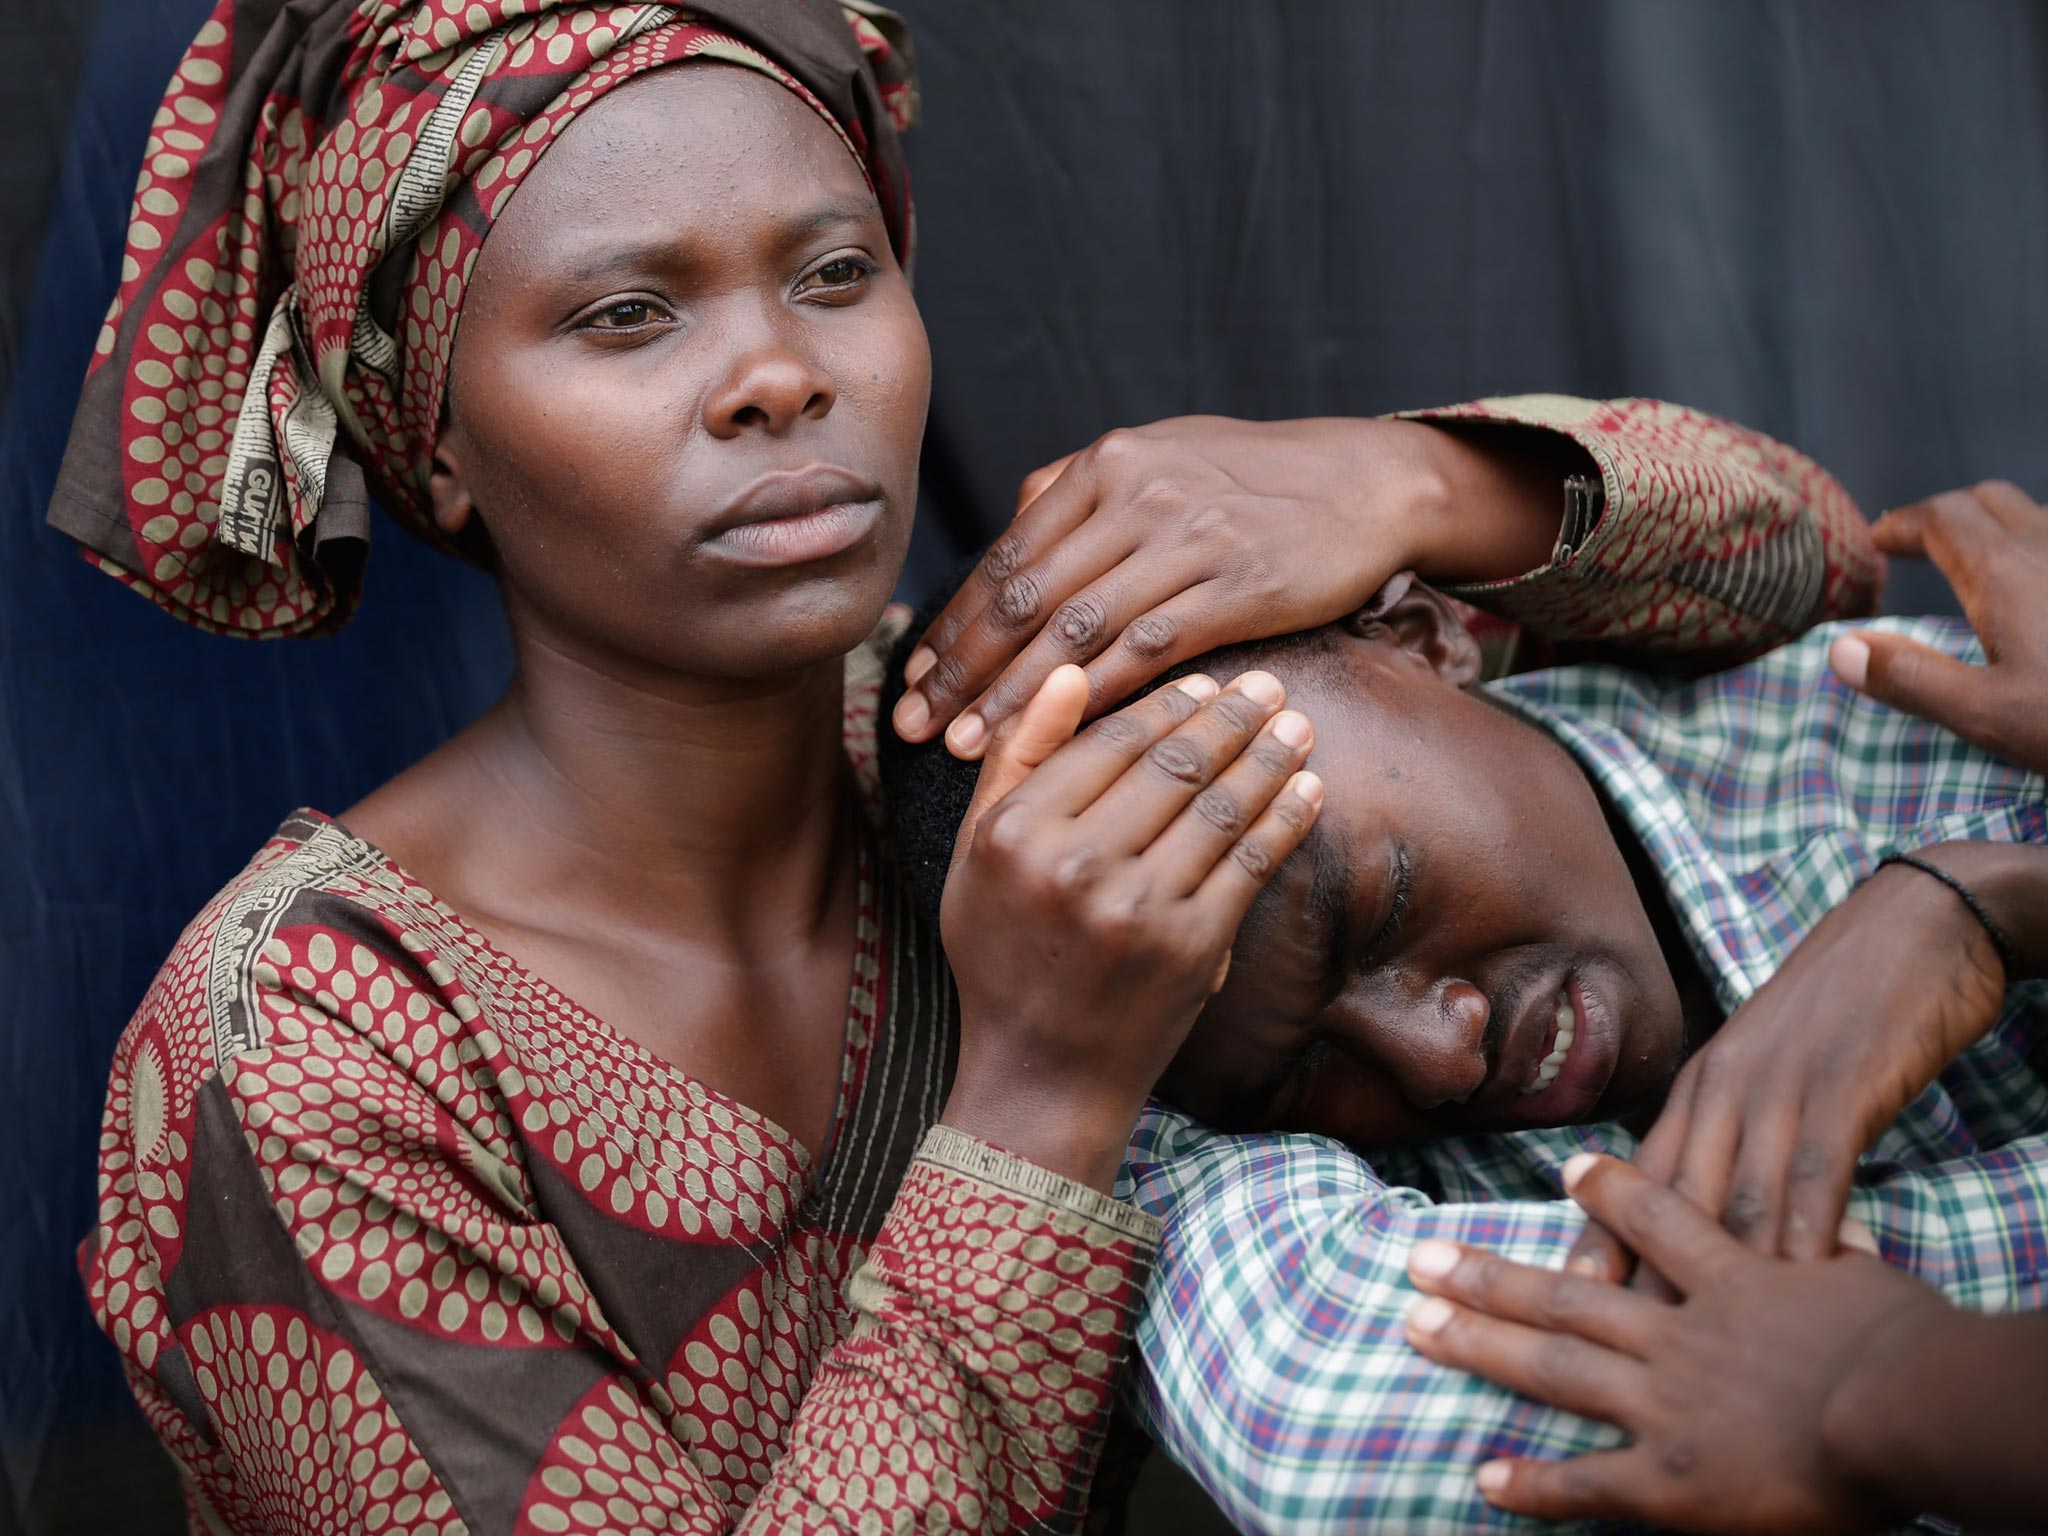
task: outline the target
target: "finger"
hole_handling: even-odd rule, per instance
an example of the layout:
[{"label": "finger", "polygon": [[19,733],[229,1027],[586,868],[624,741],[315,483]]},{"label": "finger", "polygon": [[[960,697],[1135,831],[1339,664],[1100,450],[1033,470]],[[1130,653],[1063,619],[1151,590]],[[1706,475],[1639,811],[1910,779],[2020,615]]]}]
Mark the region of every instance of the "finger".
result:
[{"label": "finger", "polygon": [[1798,1140],[1788,1150],[1785,1175],[1785,1222],[1779,1248],[1788,1259],[1817,1258],[1831,1252],[1838,1243],[1860,1151],[1856,1138],[1821,1130],[1845,1123],[1840,1109],[1817,1103],[1809,1107]]},{"label": "finger", "polygon": [[1565,1181],[1574,1200],[1615,1233],[1631,1249],[1688,1294],[1719,1277],[1729,1266],[1747,1258],[1741,1246],[1686,1197],[1655,1181],[1630,1164],[1592,1154],[1578,1154],[1565,1165]]},{"label": "finger", "polygon": [[2023,489],[2007,481],[1991,480],[1978,483],[1972,489],[1979,503],[2008,534],[2024,533],[2039,523],[2048,511]]},{"label": "finger", "polygon": [[[1208,677],[1191,677],[1161,690],[1081,731],[1040,762],[1007,797],[1014,800],[1030,799],[1045,813],[1078,818],[1150,748],[1196,714],[1215,696],[1216,685]],[[1082,691],[1075,683],[1079,668],[1062,670],[1063,709],[1078,709],[1073,698]]]},{"label": "finger", "polygon": [[1974,491],[1961,489],[1948,491],[1891,512],[1880,522],[1887,527],[1879,548],[1889,554],[1896,543],[1900,553],[1917,553],[1935,562],[1968,607],[1985,566],[2010,539],[2006,528]]},{"label": "finger", "polygon": [[1285,703],[1285,688],[1271,673],[1252,671],[1240,675],[1171,732],[1151,745],[1081,813],[1085,824],[1097,832],[1099,844],[1127,846],[1135,852],[1149,849],[1171,824],[1234,763]]},{"label": "finger", "polygon": [[[1017,644],[1019,631],[1036,632],[1031,615],[1062,600],[1044,598],[1039,576],[1026,576],[1029,569],[1085,522],[1094,510],[1094,478],[1081,463],[1062,475],[991,545],[958,590],[927,629],[913,658],[921,663],[916,681],[899,702],[893,723],[906,740],[926,740],[944,728],[963,704],[986,686],[1014,650],[1014,644],[993,660],[988,648],[991,638],[1009,635]],[[1093,542],[1095,567],[1075,585],[1113,568],[1129,551],[1099,539]],[[963,636],[978,629],[981,639],[963,654],[957,652]],[[932,652],[932,661],[922,661],[923,651]]]},{"label": "finger", "polygon": [[1059,478],[1078,455],[1078,451],[1064,455],[1024,477],[1020,485],[1013,517],[1020,515],[1048,489]]},{"label": "finger", "polygon": [[1213,577],[1185,587],[1128,618],[1108,645],[1085,665],[1090,679],[1092,708],[1100,708],[1133,694],[1171,667],[1223,644],[1263,637],[1267,630],[1257,616],[1233,601],[1225,583]]},{"label": "finger", "polygon": [[1481,1465],[1475,1479],[1482,1495],[1493,1506],[1509,1512],[1547,1521],[1593,1518],[1655,1520],[1655,1480],[1642,1450],[1631,1447],[1549,1462],[1526,1458],[1493,1460]]},{"label": "finger", "polygon": [[[1655,1124],[1638,1148],[1632,1163],[1640,1172],[1668,1187],[1676,1176],[1681,1155],[1686,1144],[1700,1075],[1689,1069],[1678,1075]],[[1628,1283],[1630,1290],[1668,1304],[1680,1299],[1676,1288],[1651,1264],[1637,1255],[1631,1255],[1632,1268]],[[1615,1240],[1628,1250],[1618,1233]]]},{"label": "finger", "polygon": [[1411,1307],[1406,1318],[1407,1339],[1417,1352],[1436,1363],[1467,1372],[1554,1407],[1615,1423],[1627,1421],[1645,1398],[1647,1369],[1640,1360],[1568,1333],[1549,1332],[1496,1318],[1437,1296],[1425,1296]]},{"label": "finger", "polygon": [[1627,1281],[1634,1267],[1634,1260],[1616,1236],[1598,1222],[1589,1220],[1567,1253],[1564,1265],[1565,1272],[1618,1286]]},{"label": "finger", "polygon": [[1832,670],[1849,687],[1887,705],[1942,725],[1973,741],[1984,732],[1986,721],[1998,713],[1997,680],[1988,668],[1969,664],[1905,636],[1866,629],[1838,636],[1830,646],[1829,659]]},{"label": "finger", "polygon": [[1657,1303],[1600,1280],[1521,1264],[1484,1250],[1432,1238],[1416,1244],[1408,1260],[1408,1275],[1419,1291],[1448,1298],[1474,1311],[1548,1332],[1565,1332],[1640,1359],[1647,1354],[1652,1330],[1666,1310]]},{"label": "finger", "polygon": [[1229,847],[1190,899],[1198,910],[1206,912],[1222,931],[1235,934],[1252,900],[1307,837],[1322,807],[1324,790],[1320,777],[1305,770],[1295,773],[1247,833]]},{"label": "finger", "polygon": [[1741,1137],[1720,1211],[1722,1226],[1754,1252],[1770,1257],[1779,1254],[1786,1211],[1788,1169],[1801,1128],[1801,1109],[1797,1100],[1780,1092],[1754,1104],[1742,1123]]},{"label": "finger", "polygon": [[[1086,529],[1017,580],[1034,582],[1033,590],[1062,595],[1035,629],[996,633],[988,611],[965,632],[953,650],[977,668],[983,655],[993,655],[996,672],[980,693],[961,704],[946,740],[956,752],[969,744],[962,732],[971,732],[970,720],[980,720],[982,730],[994,728],[1021,706],[1053,668],[1070,662],[1090,666],[1136,624],[1142,635],[1144,615],[1189,590],[1213,585],[1151,559],[1125,558],[1099,577],[1089,574],[1097,561]],[[1163,658],[1136,682],[1111,694],[1097,685],[1091,669],[1091,706],[1098,710],[1129,697],[1171,663]],[[1211,642],[1171,657],[1175,661],[1209,648]],[[934,711],[954,706],[947,700],[934,698]],[[1069,582],[1084,581],[1078,590],[1067,591]]]},{"label": "finger", "polygon": [[985,811],[1005,797],[1074,736],[1086,701],[1086,680],[1078,668],[1057,671],[1014,723],[1012,729],[1004,733],[984,761],[969,806],[955,840],[955,863],[972,841],[974,831]]},{"label": "finger", "polygon": [[1743,1106],[1739,1099],[1732,1103],[1703,1082],[1691,1105],[1683,1146],[1668,1184],[1717,1221],[1721,1220],[1743,1123]]},{"label": "finger", "polygon": [[1297,712],[1284,710],[1271,718],[1242,751],[1174,818],[1142,857],[1156,888],[1182,896],[1195,890],[1238,838],[1262,815],[1312,749],[1313,728],[1308,718]]}]

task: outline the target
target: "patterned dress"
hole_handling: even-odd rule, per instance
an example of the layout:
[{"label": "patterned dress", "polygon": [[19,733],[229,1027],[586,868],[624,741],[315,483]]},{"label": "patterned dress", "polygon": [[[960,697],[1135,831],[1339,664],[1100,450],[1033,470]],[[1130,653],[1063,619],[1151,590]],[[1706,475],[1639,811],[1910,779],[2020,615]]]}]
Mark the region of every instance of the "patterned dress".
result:
[{"label": "patterned dress", "polygon": [[[91,1301],[150,1420],[181,1466],[194,1531],[522,1533],[758,1530],[1012,1530],[1071,1527],[1079,1517],[1155,1238],[1151,1217],[934,1123],[950,1080],[954,998],[939,949],[913,918],[872,825],[864,842],[838,1098],[827,1143],[815,1161],[787,1131],[638,1047],[505,955],[392,861],[327,817],[299,812],[186,930],[117,1050],[102,1139],[99,1226],[82,1255]],[[849,690],[849,757],[872,802],[873,676]]]}]

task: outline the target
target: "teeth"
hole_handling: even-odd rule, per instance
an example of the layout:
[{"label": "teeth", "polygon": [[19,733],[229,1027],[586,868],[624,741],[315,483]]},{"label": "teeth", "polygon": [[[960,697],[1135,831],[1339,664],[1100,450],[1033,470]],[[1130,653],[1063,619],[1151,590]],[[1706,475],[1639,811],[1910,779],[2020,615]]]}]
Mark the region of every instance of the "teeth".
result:
[{"label": "teeth", "polygon": [[1541,1092],[1553,1082],[1569,1055],[1575,1036],[1575,1014],[1569,1001],[1561,999],[1555,1012],[1555,1033],[1553,1047],[1539,1064],[1535,1075],[1530,1084],[1520,1091],[1523,1096],[1530,1096]]}]

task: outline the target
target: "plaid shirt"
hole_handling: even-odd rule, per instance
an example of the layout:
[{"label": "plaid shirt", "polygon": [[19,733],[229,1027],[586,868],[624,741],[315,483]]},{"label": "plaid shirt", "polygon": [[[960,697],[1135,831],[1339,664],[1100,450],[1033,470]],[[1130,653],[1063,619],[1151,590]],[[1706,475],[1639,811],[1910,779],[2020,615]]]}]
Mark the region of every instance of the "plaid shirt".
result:
[{"label": "plaid shirt", "polygon": [[[1366,1162],[1330,1140],[1306,1135],[1219,1136],[1155,1105],[1140,1123],[1119,1192],[1166,1220],[1165,1236],[1143,1323],[1134,1394],[1145,1425],[1247,1531],[1461,1531],[1522,1525],[1478,1499],[1472,1473],[1493,1455],[1565,1455],[1617,1445],[1620,1432],[1423,1361],[1403,1341],[1408,1250],[1426,1236],[1481,1244],[1526,1262],[1557,1267],[1583,1220],[1561,1194],[1560,1165],[1581,1149],[1630,1156],[1636,1139],[1611,1123],[1459,1140]],[[1674,683],[1598,666],[1562,668],[1493,684],[1496,696],[1561,741],[1615,803],[1649,852],[1723,1008],[1734,1010],[1769,977],[1806,932],[1888,853],[1952,839],[2048,842],[2043,780],[1980,754],[1942,730],[1867,702],[1837,684],[1825,664],[1831,626],[1738,670],[1700,682]],[[2048,984],[2013,987],[1999,1025],[1902,1113],[1865,1159],[1850,1210],[1874,1229],[1885,1255],[1972,1309],[2048,1307],[2048,1088],[2026,1059],[2048,1011]],[[1911,633],[1970,661],[1983,657],[1968,628],[1948,620],[1881,620],[1869,627]]]}]

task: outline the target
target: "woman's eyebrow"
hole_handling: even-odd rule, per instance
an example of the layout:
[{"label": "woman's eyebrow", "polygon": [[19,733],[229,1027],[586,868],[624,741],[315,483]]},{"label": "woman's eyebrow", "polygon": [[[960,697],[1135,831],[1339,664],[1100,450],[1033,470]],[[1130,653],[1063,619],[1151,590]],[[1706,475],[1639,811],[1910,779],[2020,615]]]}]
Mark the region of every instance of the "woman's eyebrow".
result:
[{"label": "woman's eyebrow", "polygon": [[[571,286],[587,286],[626,275],[665,270],[687,265],[695,258],[691,242],[686,239],[659,237],[613,242],[567,251],[553,263],[554,270]],[[777,218],[772,239],[779,248],[797,247],[830,230],[880,221],[880,208],[871,200],[843,200]]]}]

